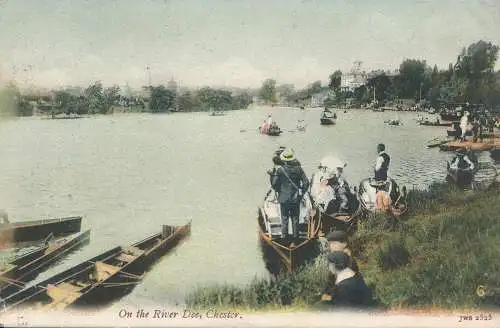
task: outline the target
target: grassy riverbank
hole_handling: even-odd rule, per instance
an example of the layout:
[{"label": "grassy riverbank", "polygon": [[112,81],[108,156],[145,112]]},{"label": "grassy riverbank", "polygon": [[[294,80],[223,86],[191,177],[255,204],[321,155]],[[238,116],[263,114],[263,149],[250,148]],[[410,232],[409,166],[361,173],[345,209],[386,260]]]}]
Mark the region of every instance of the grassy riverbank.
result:
[{"label": "grassy riverbank", "polygon": [[[500,286],[500,201],[499,186],[495,185],[488,191],[475,193],[459,191],[442,184],[434,184],[426,191],[412,191],[409,195],[410,211],[402,224],[390,223],[386,217],[376,216],[361,223],[349,242],[352,251],[360,266],[366,282],[372,287],[377,303],[382,307],[394,309],[410,308],[472,309],[488,305],[477,297],[475,291],[478,285]],[[290,310],[299,310],[315,309],[318,299],[317,294],[325,285],[327,278],[325,258],[320,257],[314,263],[290,276],[276,280],[256,279],[243,288],[226,285],[211,286],[199,288],[189,295],[186,301],[189,306],[202,308],[213,307],[251,311],[266,311],[286,307]]]}]

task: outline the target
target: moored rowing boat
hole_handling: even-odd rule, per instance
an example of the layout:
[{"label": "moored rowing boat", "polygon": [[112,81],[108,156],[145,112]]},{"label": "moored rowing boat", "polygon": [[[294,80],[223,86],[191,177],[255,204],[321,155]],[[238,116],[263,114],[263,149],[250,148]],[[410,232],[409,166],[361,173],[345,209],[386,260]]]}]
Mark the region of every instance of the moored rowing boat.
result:
[{"label": "moored rowing boat", "polygon": [[163,226],[162,233],[157,233],[127,247],[116,247],[75,266],[44,281],[10,296],[3,301],[6,312],[16,308],[29,307],[40,308],[44,310],[57,309],[62,309],[70,307],[89,307],[109,302],[130,292],[142,279],[148,268],[163,255],[170,250],[189,234],[191,223],[181,226]]},{"label": "moored rowing boat", "polygon": [[80,231],[82,218],[80,215],[76,217],[70,217],[50,219],[19,222],[13,222],[0,224],[0,244],[8,244],[33,241],[42,240],[52,233],[54,237],[56,237],[78,232]]},{"label": "moored rowing boat", "polygon": [[90,237],[90,229],[83,232],[79,232],[64,238],[53,240],[49,240],[42,246],[35,250],[13,260],[0,272],[0,298],[5,298],[14,293],[22,289],[26,283],[36,278],[39,273],[64,256],[80,247],[88,244]]}]

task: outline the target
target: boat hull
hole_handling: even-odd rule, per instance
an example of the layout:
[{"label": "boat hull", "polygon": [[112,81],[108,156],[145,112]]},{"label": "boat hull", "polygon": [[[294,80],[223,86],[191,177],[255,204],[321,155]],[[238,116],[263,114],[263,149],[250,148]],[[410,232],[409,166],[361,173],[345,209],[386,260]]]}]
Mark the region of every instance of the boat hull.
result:
[{"label": "boat hull", "polygon": [[68,218],[53,219],[12,223],[4,224],[0,225],[0,244],[8,244],[41,240],[45,238],[52,233],[54,237],[57,237],[73,233],[80,232],[82,217],[66,217]]},{"label": "boat hull", "polygon": [[12,269],[7,271],[0,275],[0,298],[5,298],[20,290],[24,287],[12,282],[8,282],[7,278],[26,283],[33,280],[42,272],[73,251],[88,244],[90,240],[90,229],[86,231],[66,238],[66,241],[61,241],[52,251],[50,243],[11,262],[15,265]]},{"label": "boat hull", "polygon": [[284,241],[272,240],[266,236],[264,232],[260,230],[259,235],[260,247],[264,263],[267,270],[271,275],[276,276],[288,274],[312,261],[320,254],[321,246],[318,239],[303,239],[297,242],[297,246],[293,247],[290,246],[290,241]]},{"label": "boat hull", "polygon": [[451,169],[448,164],[447,174],[446,179],[446,181],[455,185],[460,188],[472,188],[473,184],[474,176],[476,170],[464,169]]},{"label": "boat hull", "polygon": [[[286,238],[281,238],[281,223],[280,206],[276,199],[276,194],[271,189],[265,197],[263,206],[259,208],[257,220],[258,222],[258,233],[263,259],[267,270],[273,275],[278,275],[281,273],[289,273],[311,260],[317,256],[318,243],[317,239],[320,231],[321,223],[319,219],[319,212],[314,210],[308,193],[301,200],[299,220],[299,238],[293,238],[289,236]],[[291,227],[291,222],[289,225],[289,234]]]},{"label": "boat hull", "polygon": [[[397,183],[392,179],[388,179],[388,181],[378,186],[374,186],[374,182],[370,177],[360,182],[357,192],[357,197],[360,202],[361,208],[361,213],[372,213],[382,211],[388,212],[396,216],[400,216],[405,213],[407,209],[406,189],[404,186],[401,190]],[[389,208],[380,208],[376,198],[379,190],[385,190],[389,196],[391,204]]]},{"label": "boat hull", "polygon": [[333,119],[329,118],[321,118],[320,120],[320,124],[323,125],[335,125],[336,123],[337,122]]},{"label": "boat hull", "polygon": [[431,126],[444,127],[448,127],[452,126],[452,123],[444,123],[428,122],[420,122],[419,125],[426,126]]},{"label": "boat hull", "polygon": [[[4,300],[7,311],[20,307],[27,307],[39,304],[45,309],[62,309],[70,307],[77,308],[83,307],[88,308],[93,308],[97,306],[107,304],[131,292],[137,284],[141,282],[147,270],[163,255],[174,248],[179,242],[189,234],[191,223],[180,227],[169,227],[173,229],[167,234],[161,233],[155,234],[128,247],[116,247],[76,266],[52,277],[32,287],[12,295]],[[57,297],[62,294],[62,298]]]}]

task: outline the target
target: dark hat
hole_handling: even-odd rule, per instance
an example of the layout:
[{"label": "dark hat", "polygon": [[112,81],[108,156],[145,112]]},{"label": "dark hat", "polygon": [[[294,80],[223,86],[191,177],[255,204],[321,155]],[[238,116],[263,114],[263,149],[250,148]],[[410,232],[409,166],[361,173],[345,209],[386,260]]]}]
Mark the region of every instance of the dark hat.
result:
[{"label": "dark hat", "polygon": [[342,270],[348,267],[349,263],[349,256],[343,252],[339,251],[335,251],[328,254],[327,258],[330,263],[334,264],[335,268],[339,270]]},{"label": "dark hat", "polygon": [[347,240],[347,233],[341,230],[330,231],[326,236],[326,239],[329,241],[333,241],[346,242]]},{"label": "dark hat", "polygon": [[457,152],[455,153],[463,155],[466,154],[466,150],[463,148],[461,148],[455,151]]}]

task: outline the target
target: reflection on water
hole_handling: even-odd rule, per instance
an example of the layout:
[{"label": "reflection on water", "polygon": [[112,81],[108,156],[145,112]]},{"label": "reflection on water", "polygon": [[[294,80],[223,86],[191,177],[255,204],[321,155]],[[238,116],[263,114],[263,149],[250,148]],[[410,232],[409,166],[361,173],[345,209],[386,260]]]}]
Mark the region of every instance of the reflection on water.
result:
[{"label": "reflection on water", "polygon": [[[389,126],[383,121],[397,117],[395,113],[388,112],[380,113],[352,110],[347,113],[338,112],[337,126],[319,126],[321,109],[304,111],[274,108],[234,112],[224,116],[210,116],[205,113],[162,115],[139,114],[110,116],[75,120],[52,120],[22,119],[1,123],[0,134],[0,206],[9,212],[11,220],[84,215],[82,230],[90,227],[92,231],[90,244],[72,254],[62,263],[41,274],[37,280],[45,279],[51,275],[118,245],[128,245],[160,230],[162,224],[183,224],[193,219],[191,238],[157,264],[131,294],[122,301],[132,304],[151,302],[163,304],[172,300],[181,300],[184,293],[199,285],[216,282],[246,284],[252,277],[266,274],[258,249],[256,211],[269,187],[266,171],[271,165],[272,152],[281,145],[293,147],[309,176],[325,154],[337,155],[347,161],[346,176],[353,186],[372,173],[378,142],[384,142],[391,157],[390,174],[402,185],[420,187],[445,177],[446,161],[452,156],[437,149],[426,149],[426,141],[445,134],[445,128],[421,126],[416,124],[417,113],[399,113],[398,118],[403,121],[404,126]],[[259,135],[256,128],[271,109],[276,121],[285,132],[278,138]],[[304,132],[293,132],[299,119],[303,119],[308,126]]]}]

